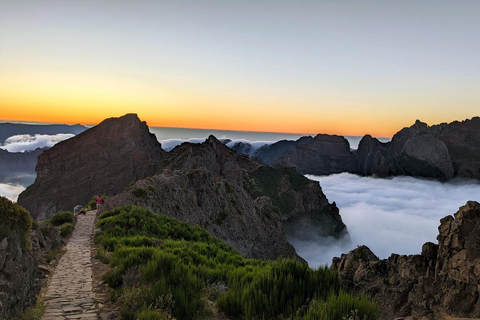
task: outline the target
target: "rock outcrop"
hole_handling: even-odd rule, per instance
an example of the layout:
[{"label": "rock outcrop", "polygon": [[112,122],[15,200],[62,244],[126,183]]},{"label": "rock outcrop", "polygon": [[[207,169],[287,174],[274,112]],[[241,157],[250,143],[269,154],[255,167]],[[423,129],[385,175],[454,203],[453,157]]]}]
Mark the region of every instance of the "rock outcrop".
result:
[{"label": "rock outcrop", "polygon": [[311,174],[322,175],[345,172],[356,172],[356,167],[355,156],[350,151],[349,143],[344,137],[332,135],[319,134],[306,143],[296,145],[293,150],[287,150],[284,155],[276,160],[276,163],[285,166],[295,166],[300,173],[304,174],[308,173]]},{"label": "rock outcrop", "polygon": [[211,135],[203,144],[184,143],[169,152],[162,162],[162,169],[160,173],[152,177],[139,181],[128,190],[107,200],[102,210],[108,210],[123,205],[133,203],[147,207],[157,213],[163,213],[194,225],[199,225],[235,248],[242,254],[248,257],[264,259],[274,259],[278,257],[295,257],[295,250],[286,240],[283,225],[302,220],[310,226],[315,226],[320,235],[338,237],[349,236],[335,205],[329,203],[317,182],[311,181],[301,175],[293,168],[276,168],[260,164],[255,161],[228,148]]},{"label": "rock outcrop", "polygon": [[62,210],[72,210],[76,204],[86,204],[96,193],[111,195],[115,194],[125,189],[130,183],[155,174],[158,164],[166,153],[154,135],[150,133],[147,124],[139,120],[136,114],[128,114],[119,118],[110,118],[105,120],[98,125],[70,139],[60,142],[50,149],[45,151],[39,156],[36,168],[37,176],[35,182],[19,195],[18,203],[30,211],[34,219],[45,219]]},{"label": "rock outcrop", "polygon": [[13,318],[19,315],[22,311],[36,302],[36,296],[39,292],[41,283],[38,275],[42,272],[39,268],[39,262],[46,253],[51,250],[60,247],[63,243],[60,238],[60,232],[58,227],[48,227],[42,222],[38,224],[38,227],[30,231],[31,221],[29,213],[24,209],[5,198],[0,197],[0,277],[0,319],[6,319]]},{"label": "rock outcrop", "polygon": [[480,203],[470,201],[453,216],[443,218],[439,227],[438,244],[429,242],[424,244],[420,255],[401,256],[393,254],[386,260],[379,260],[367,247],[362,246],[333,260],[332,268],[338,270],[341,281],[344,286],[357,292],[370,294],[376,298],[381,308],[381,319],[412,316],[418,319],[425,319],[472,318],[480,317]]}]

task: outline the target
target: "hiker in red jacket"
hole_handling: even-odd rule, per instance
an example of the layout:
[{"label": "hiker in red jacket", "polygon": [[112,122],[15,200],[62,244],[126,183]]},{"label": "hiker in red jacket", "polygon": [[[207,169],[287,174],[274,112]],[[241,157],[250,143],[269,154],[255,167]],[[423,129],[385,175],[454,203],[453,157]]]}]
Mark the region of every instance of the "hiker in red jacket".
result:
[{"label": "hiker in red jacket", "polygon": [[103,202],[103,200],[101,196],[99,195],[97,195],[96,202],[97,211],[99,210]]}]

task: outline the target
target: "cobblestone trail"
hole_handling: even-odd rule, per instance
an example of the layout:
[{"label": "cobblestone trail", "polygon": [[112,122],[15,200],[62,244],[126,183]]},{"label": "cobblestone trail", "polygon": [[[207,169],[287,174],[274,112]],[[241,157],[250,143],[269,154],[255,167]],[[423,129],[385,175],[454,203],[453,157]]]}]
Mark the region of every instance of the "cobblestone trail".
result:
[{"label": "cobblestone trail", "polygon": [[42,320],[78,319],[87,320],[94,319],[98,319],[94,303],[94,296],[92,284],[91,243],[96,211],[90,211],[83,215],[79,215],[74,232],[67,245],[67,250],[60,260],[45,295],[45,312]]}]

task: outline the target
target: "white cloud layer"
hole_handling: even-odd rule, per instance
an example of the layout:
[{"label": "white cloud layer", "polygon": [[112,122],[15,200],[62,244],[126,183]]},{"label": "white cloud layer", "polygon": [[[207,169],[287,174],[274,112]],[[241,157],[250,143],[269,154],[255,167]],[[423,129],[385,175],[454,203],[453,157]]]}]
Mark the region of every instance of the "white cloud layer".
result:
[{"label": "white cloud layer", "polygon": [[[231,148],[235,146],[236,144],[241,143],[245,144],[245,145],[242,151],[243,152],[251,156],[260,148],[265,145],[272,144],[277,141],[254,141],[243,139],[235,139],[230,141],[225,145]],[[162,147],[165,151],[170,151],[179,145],[185,142],[194,143],[201,143],[205,142],[206,138],[191,138],[187,139],[170,139],[160,140]],[[230,139],[222,137],[219,141],[230,140]]]},{"label": "white cloud layer", "polygon": [[0,149],[6,150],[13,153],[32,151],[38,148],[51,147],[57,143],[75,136],[74,134],[63,134],[49,135],[35,134],[34,136],[27,134],[20,135],[15,135],[8,138],[4,142],[3,146],[0,146]]},{"label": "white cloud layer", "polygon": [[12,201],[17,201],[18,197],[18,195],[26,189],[25,187],[19,185],[15,185],[0,183],[0,196],[4,196]]},{"label": "white cloud layer", "polygon": [[191,138],[189,139],[172,139],[160,140],[161,145],[163,150],[168,151],[166,152],[171,151],[171,150],[185,142],[194,143],[199,144],[205,142],[206,138]]},{"label": "white cloud layer", "polygon": [[342,173],[323,177],[307,175],[310,179],[319,181],[324,193],[330,202],[335,201],[340,210],[342,218],[347,227],[352,239],[351,245],[340,243],[330,243],[322,246],[320,241],[316,243],[304,242],[293,239],[292,243],[296,248],[298,253],[308,261],[311,266],[317,266],[321,264],[330,264],[333,257],[345,253],[359,245],[367,245],[379,258],[387,258],[391,253],[404,254],[419,254],[422,246],[427,241],[437,243],[436,238],[440,219],[448,215],[452,215],[469,200],[480,201],[480,183],[475,180],[454,180],[447,183],[410,177],[396,177],[389,179],[368,178],[346,173]]}]

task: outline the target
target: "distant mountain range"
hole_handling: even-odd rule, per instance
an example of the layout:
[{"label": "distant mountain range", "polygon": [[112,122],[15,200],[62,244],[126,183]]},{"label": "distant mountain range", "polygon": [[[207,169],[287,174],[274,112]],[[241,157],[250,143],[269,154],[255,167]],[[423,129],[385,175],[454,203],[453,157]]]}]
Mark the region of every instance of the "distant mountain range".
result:
[{"label": "distant mountain range", "polygon": [[74,125],[58,124],[41,125],[29,124],[7,123],[0,123],[0,144],[4,143],[6,139],[12,136],[22,134],[28,134],[32,135],[39,134],[43,134],[52,135],[62,133],[71,133],[76,135],[88,129],[88,128],[82,125],[78,124]]}]

